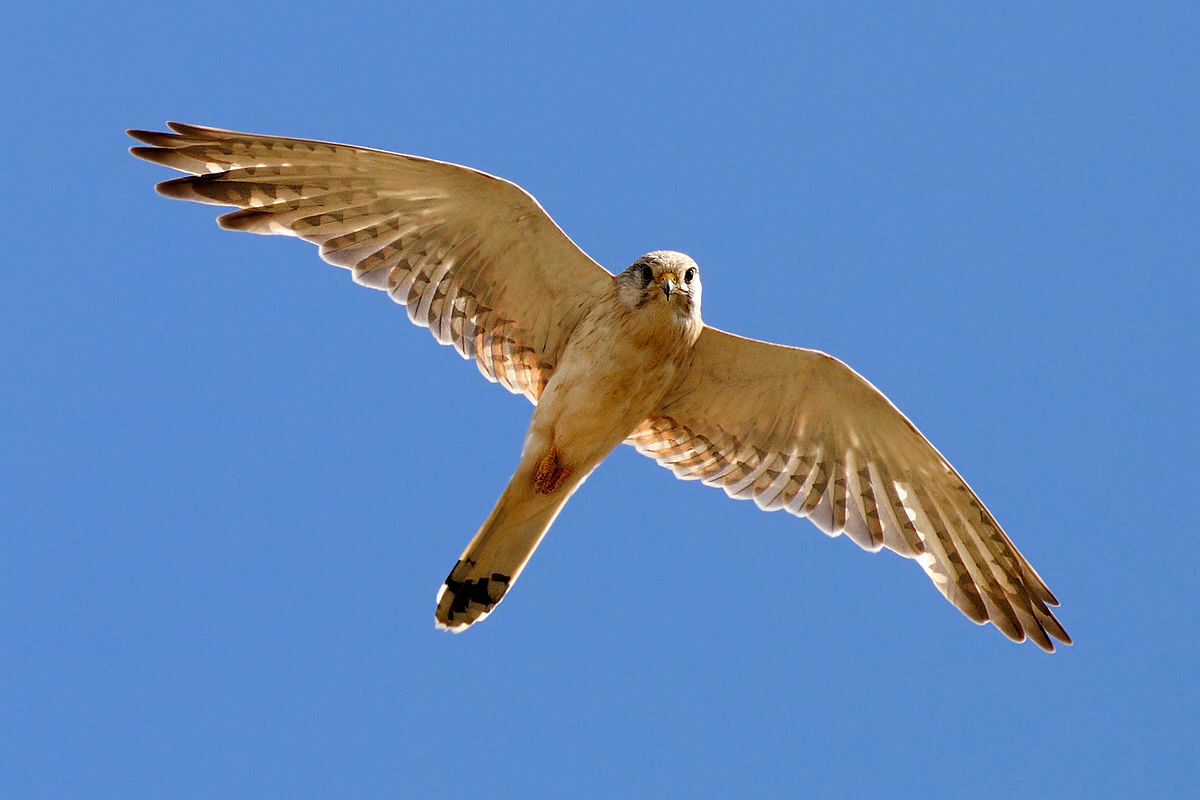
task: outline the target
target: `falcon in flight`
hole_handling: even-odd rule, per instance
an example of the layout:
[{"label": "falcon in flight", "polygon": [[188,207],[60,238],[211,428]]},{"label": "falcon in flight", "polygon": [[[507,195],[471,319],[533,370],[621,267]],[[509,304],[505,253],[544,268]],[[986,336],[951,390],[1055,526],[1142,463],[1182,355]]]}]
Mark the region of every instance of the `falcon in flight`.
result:
[{"label": "falcon in flight", "polygon": [[1032,640],[1045,651],[1072,640],[1050,610],[1058,601],[955,469],[886,397],[842,362],[824,353],[748,339],[707,326],[701,320],[701,277],[695,261],[680,252],[649,252],[617,275],[610,274],[575,245],[528,193],[508,181],[459,165],[359,147],[169,123],[170,132],[132,131],[132,155],[188,174],[156,186],[167,197],[238,208],[217,218],[225,229],[295,236],[318,245],[323,260],[350,270],[356,283],[387,292],[422,327],[475,363],[486,378],[528,398],[535,406],[515,475],[436,595],[438,627],[460,632],[489,614],[512,586],[566,501],[605,456],[624,441],[684,479],[721,487],[732,498],[753,500],[760,508],[806,516],[830,536],[844,533],[865,550],[886,548],[916,561],[946,598],[977,624],[990,621],[1013,641]]}]

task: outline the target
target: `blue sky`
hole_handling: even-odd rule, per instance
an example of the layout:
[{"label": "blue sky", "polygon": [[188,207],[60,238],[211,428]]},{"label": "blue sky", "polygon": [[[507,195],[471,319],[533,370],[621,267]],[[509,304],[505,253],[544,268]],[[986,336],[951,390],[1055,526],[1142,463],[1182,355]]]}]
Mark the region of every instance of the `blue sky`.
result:
[{"label": "blue sky", "polygon": [[[696,9],[693,4],[617,5],[551,12],[498,7],[209,2],[200,6],[45,6],[13,13],[3,49],[7,262],[0,309],[0,793],[10,797],[411,797],[464,792],[501,796],[919,795],[1176,796],[1195,784],[1198,698],[1195,526],[1198,199],[1197,12],[1187,3],[817,4]],[[572,500],[513,592],[487,622],[457,637],[433,629],[433,594],[513,470],[530,409],[407,322],[404,311],[325,264],[302,242],[221,232],[212,209],[165,200],[151,190],[170,171],[128,157],[125,127],[156,128],[168,119],[367,145],[469,164],[523,184],[591,256],[616,271],[652,248],[684,249],[704,268],[706,320],[729,331],[833,352],[886,391],[966,477],[1062,601],[1060,618],[1078,643],[1051,656],[973,625],[942,600],[913,563],[822,536],[810,523],[732,501],[620,448]],[[581,596],[579,576],[604,576]]]}]

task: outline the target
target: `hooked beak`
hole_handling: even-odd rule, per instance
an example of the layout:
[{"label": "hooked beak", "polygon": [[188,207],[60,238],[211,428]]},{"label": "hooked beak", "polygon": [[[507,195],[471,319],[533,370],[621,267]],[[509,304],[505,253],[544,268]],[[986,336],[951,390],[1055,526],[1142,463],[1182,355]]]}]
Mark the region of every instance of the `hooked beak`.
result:
[{"label": "hooked beak", "polygon": [[676,282],[673,275],[667,275],[664,280],[660,283],[660,287],[664,293],[668,301],[671,295],[676,289],[678,284]]}]

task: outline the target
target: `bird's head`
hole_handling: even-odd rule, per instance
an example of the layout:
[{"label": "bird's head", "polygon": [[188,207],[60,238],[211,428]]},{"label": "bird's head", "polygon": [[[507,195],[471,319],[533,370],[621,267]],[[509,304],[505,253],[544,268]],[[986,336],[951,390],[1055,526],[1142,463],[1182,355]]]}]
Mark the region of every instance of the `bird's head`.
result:
[{"label": "bird's head", "polygon": [[663,308],[684,319],[700,320],[701,284],[698,266],[688,255],[673,251],[654,251],[641,257],[616,277],[620,299],[628,307],[637,309],[652,308]]}]

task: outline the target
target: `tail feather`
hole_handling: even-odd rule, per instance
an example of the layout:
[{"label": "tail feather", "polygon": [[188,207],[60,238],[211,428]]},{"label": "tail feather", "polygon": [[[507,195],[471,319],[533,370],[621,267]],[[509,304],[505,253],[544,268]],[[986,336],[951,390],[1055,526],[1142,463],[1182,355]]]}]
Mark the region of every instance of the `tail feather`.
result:
[{"label": "tail feather", "polygon": [[531,492],[527,486],[510,485],[446,579],[437,596],[436,622],[439,628],[459,632],[486,617],[511,587],[566,501],[569,492],[563,492],[551,497]]}]

